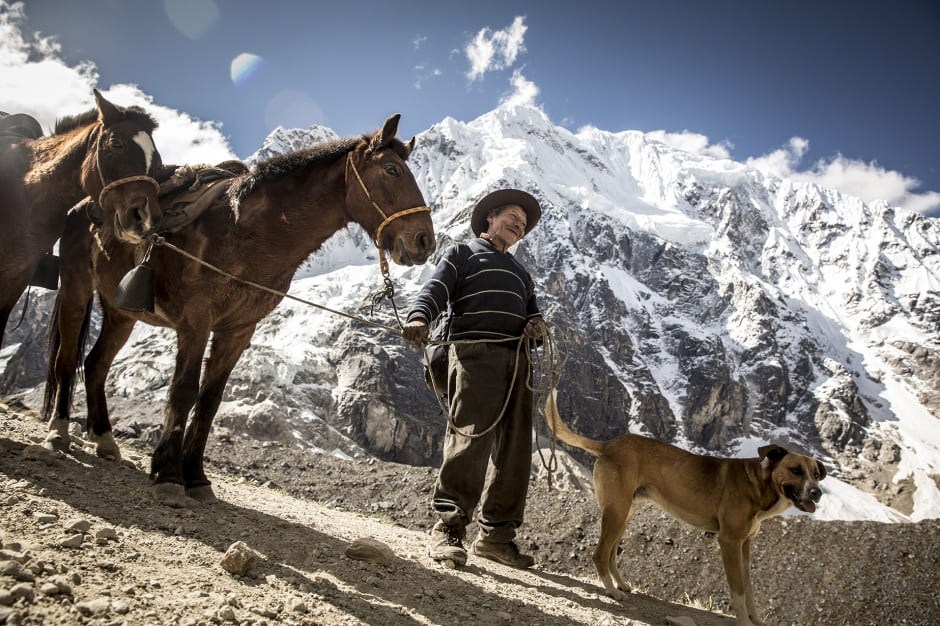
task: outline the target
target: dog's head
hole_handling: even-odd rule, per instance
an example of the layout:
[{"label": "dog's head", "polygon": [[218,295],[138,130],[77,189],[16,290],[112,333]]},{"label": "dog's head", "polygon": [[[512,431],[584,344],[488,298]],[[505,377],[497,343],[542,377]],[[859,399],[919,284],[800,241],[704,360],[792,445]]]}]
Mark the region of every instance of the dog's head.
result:
[{"label": "dog's head", "polygon": [[762,466],[770,472],[772,483],[781,495],[789,500],[800,510],[810,513],[814,512],[822,494],[818,484],[827,474],[825,465],[807,456],[792,452],[774,444],[758,448]]}]

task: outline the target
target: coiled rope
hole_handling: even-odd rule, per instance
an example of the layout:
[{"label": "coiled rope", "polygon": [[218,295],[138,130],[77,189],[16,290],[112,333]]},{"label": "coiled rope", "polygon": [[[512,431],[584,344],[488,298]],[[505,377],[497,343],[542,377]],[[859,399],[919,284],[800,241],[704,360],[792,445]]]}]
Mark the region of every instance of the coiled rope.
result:
[{"label": "coiled rope", "polygon": [[[516,338],[498,339],[455,340],[429,340],[422,349],[426,367],[430,368],[430,357],[427,349],[427,345],[447,345],[482,343],[500,343],[515,342],[515,355],[512,379],[507,389],[505,398],[499,413],[490,425],[478,433],[472,433],[461,430],[454,421],[453,403],[444,404],[446,394],[437,388],[434,377],[430,377],[433,391],[442,412],[447,418],[448,427],[457,435],[470,439],[477,439],[485,436],[495,429],[505,416],[505,412],[517,381],[520,353],[524,352],[528,361],[530,376],[524,383],[533,393],[533,400],[538,416],[544,413],[544,401],[553,390],[557,389],[563,367],[568,357],[567,347],[557,325],[545,320],[541,341],[522,335]],[[537,423],[534,424],[536,447],[543,466],[546,470],[549,488],[552,488],[552,475],[557,469],[556,447],[557,438],[554,432],[550,430],[549,441],[549,456],[546,460],[540,440],[540,430]]]}]

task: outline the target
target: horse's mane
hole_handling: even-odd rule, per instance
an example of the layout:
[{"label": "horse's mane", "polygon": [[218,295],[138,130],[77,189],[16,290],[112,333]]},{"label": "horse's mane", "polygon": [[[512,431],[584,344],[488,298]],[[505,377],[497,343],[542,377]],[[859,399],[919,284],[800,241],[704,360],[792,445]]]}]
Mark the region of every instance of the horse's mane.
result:
[{"label": "horse's mane", "polygon": [[[342,138],[303,148],[271,157],[256,164],[251,173],[240,177],[229,187],[228,196],[235,207],[260,184],[269,182],[307,171],[312,167],[322,164],[332,162],[342,157],[362,144],[367,144],[371,139],[371,135],[365,134],[357,137]],[[409,152],[404,143],[397,138],[393,138],[388,147],[392,149],[403,159],[407,159]]]},{"label": "horse's mane", "polygon": [[[97,109],[92,109],[80,114],[67,116],[57,120],[55,126],[54,134],[66,133],[76,129],[90,125],[96,122],[98,118],[98,113]],[[154,130],[158,127],[157,121],[143,109],[137,106],[119,108],[123,113],[125,119],[142,127],[148,132],[152,134]]]}]

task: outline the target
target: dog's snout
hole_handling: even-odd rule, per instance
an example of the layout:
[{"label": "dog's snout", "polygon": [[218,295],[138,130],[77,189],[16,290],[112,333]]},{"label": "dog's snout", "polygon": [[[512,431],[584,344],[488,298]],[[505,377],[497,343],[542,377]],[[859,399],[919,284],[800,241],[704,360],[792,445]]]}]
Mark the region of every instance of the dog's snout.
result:
[{"label": "dog's snout", "polygon": [[821,489],[818,487],[812,487],[809,491],[809,495],[814,502],[818,502],[820,500],[822,493]]}]

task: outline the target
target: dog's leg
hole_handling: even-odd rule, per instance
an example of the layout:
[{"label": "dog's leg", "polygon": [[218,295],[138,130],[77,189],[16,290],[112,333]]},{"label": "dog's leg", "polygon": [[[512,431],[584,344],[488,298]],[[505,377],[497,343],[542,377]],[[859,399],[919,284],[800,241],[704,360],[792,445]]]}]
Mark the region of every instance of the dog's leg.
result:
[{"label": "dog's leg", "polygon": [[600,579],[603,584],[608,595],[619,601],[625,599],[629,590],[621,577],[617,563],[617,548],[635,510],[633,506],[626,507],[623,501],[610,503],[602,507],[601,528],[600,537],[593,555],[593,560]]},{"label": "dog's leg", "polygon": [[[614,543],[609,556],[609,572],[612,576],[615,587],[620,590],[625,594],[630,592],[630,588],[622,578],[620,569],[617,562],[617,549],[619,545],[619,540]],[[634,504],[631,508],[619,531],[618,537],[623,537],[627,527],[632,519],[637,507]]]},{"label": "dog's leg", "polygon": [[751,539],[749,538],[744,541],[742,547],[743,567],[745,591],[746,607],[748,615],[753,623],[757,626],[762,626],[763,622],[760,619],[760,615],[756,607],[753,590],[751,574],[751,564],[750,555]]},{"label": "dog's leg", "polygon": [[744,542],[736,537],[730,537],[719,532],[718,540],[724,567],[731,593],[731,603],[739,626],[757,626],[751,619],[749,613],[746,586],[747,575],[744,568]]}]

